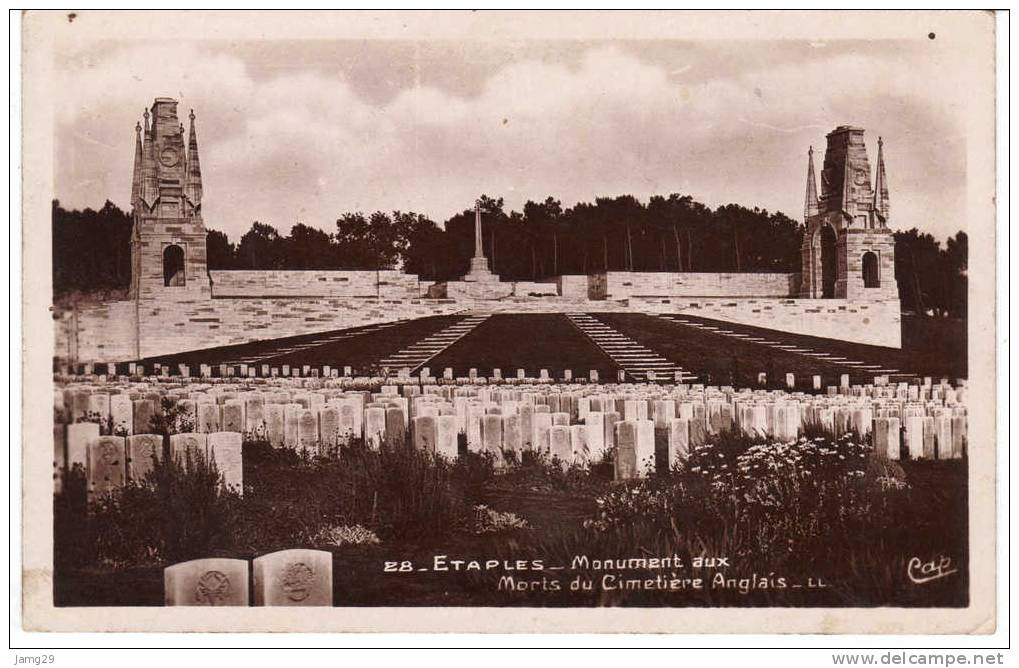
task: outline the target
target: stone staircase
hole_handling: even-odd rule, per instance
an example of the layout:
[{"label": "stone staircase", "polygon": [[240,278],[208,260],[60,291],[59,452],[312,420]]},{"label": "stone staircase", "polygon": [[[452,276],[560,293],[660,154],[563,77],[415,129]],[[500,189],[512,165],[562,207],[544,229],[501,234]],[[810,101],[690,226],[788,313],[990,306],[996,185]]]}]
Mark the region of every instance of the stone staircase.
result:
[{"label": "stone staircase", "polygon": [[465,336],[490,317],[487,313],[478,315],[471,315],[384,358],[378,362],[379,366],[388,367],[391,371],[409,367],[412,373],[416,372],[430,360],[457,341]]},{"label": "stone staircase", "polygon": [[696,381],[695,375],[684,372],[682,368],[654,351],[640,344],[589,314],[583,313],[566,313],[567,317],[574,326],[584,334],[625,371],[628,377],[635,381],[644,382],[648,380],[648,372],[654,372],[655,379],[675,383],[678,377],[683,382]]},{"label": "stone staircase", "polygon": [[[821,351],[809,347],[795,345],[785,342],[773,340],[762,336],[757,336],[735,331],[716,325],[710,325],[679,314],[660,314],[661,318],[687,326],[720,335],[740,339],[776,349],[809,357],[859,372],[878,375],[895,375],[900,373],[899,369],[887,368],[882,365],[865,362],[835,355],[829,352]],[[780,338],[780,333],[776,332],[775,338]]]}]

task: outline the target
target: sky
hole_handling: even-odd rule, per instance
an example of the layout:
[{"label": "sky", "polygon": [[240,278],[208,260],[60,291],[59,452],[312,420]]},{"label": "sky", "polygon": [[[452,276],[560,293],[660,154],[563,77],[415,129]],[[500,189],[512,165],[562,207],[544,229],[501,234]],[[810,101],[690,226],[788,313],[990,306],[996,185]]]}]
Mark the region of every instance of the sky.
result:
[{"label": "sky", "polygon": [[96,42],[56,52],[55,196],[67,208],[100,207],[107,199],[128,210],[136,123],[157,96],[177,97],[182,120],[194,108],[204,183],[203,217],[207,227],[224,231],[235,241],[257,220],[287,231],[297,221],[332,232],[335,220],[346,211],[413,210],[439,222],[471,206],[480,194],[504,198],[509,209],[552,195],[568,206],[600,196],[685,193],[713,207],[732,202],[802,217],[808,146],[814,145],[819,170],[827,132],[844,123],[863,127],[873,170],[878,136],[883,136],[893,229],[917,228],[942,239],[965,227],[966,150],[965,131],[966,76],[955,53],[927,39],[883,41],[455,40],[351,40]]}]

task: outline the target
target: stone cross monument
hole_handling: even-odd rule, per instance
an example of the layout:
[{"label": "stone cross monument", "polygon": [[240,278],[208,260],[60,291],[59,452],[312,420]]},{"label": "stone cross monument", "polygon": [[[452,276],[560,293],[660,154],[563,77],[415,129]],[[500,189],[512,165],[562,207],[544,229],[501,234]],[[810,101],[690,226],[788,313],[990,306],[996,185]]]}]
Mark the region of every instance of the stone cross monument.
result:
[{"label": "stone cross monument", "polygon": [[488,260],[484,255],[482,241],[482,231],[480,201],[475,203],[475,248],[474,255],[471,260],[469,273],[463,277],[462,281],[475,282],[499,282],[499,277],[491,272]]},{"label": "stone cross monument", "polygon": [[480,202],[476,202],[475,207],[475,246],[474,259],[484,258],[482,242],[482,231],[480,207]]}]

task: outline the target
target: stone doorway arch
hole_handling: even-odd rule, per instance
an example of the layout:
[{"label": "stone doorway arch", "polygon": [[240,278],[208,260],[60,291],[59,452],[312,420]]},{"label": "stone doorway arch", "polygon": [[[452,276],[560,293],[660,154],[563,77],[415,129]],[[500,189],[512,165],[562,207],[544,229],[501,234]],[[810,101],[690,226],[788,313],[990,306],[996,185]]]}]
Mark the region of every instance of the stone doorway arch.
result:
[{"label": "stone doorway arch", "polygon": [[185,271],[184,250],[178,245],[168,245],[163,252],[163,275],[165,287],[180,287],[185,286]]},{"label": "stone doorway arch", "polygon": [[876,288],[880,287],[879,269],[878,257],[873,251],[866,251],[862,257],[862,269],[864,288]]}]

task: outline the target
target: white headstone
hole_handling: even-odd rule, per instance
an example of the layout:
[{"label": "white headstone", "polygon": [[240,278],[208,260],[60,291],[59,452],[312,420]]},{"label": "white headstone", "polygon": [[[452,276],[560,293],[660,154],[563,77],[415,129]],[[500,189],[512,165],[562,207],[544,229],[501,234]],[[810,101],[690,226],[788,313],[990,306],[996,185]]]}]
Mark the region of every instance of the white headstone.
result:
[{"label": "white headstone", "polygon": [[257,606],[331,606],[333,598],[332,563],[332,553],[318,550],[302,549],[289,549],[264,555],[253,560],[253,604]]},{"label": "white headstone", "polygon": [[248,592],[248,562],[240,559],[211,558],[194,560],[173,565],[164,569],[164,579],[165,605],[170,606],[247,606],[249,601]]}]

